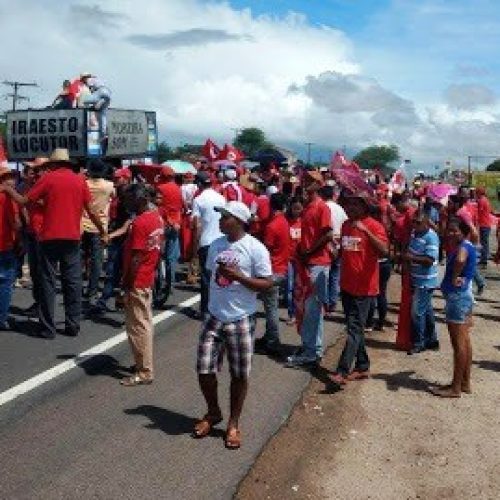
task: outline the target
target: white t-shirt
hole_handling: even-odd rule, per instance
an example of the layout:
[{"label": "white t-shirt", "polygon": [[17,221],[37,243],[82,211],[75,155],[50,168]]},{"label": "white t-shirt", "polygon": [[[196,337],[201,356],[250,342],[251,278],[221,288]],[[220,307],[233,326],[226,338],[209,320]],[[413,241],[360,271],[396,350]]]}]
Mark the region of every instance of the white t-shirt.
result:
[{"label": "white t-shirt", "polygon": [[211,276],[208,308],[210,313],[220,321],[227,323],[237,321],[256,312],[257,306],[257,293],[250,290],[238,282],[230,282],[217,273],[218,261],[236,265],[245,276],[256,278],[272,277],[272,270],[269,252],[263,244],[251,235],[247,234],[236,242],[229,242],[225,236],[214,241],[209,248],[206,266],[207,270],[211,271]]},{"label": "white t-shirt", "polygon": [[192,209],[192,216],[200,219],[201,225],[200,247],[208,246],[215,240],[223,236],[219,227],[220,213],[214,210],[214,207],[223,207],[226,205],[226,201],[224,197],[211,188],[206,188],[202,193],[193,200]]},{"label": "white t-shirt", "polygon": [[347,214],[341,206],[337,203],[331,200],[326,202],[326,203],[330,210],[331,214],[331,218],[334,238],[340,238],[342,225],[348,218]]},{"label": "white t-shirt", "polygon": [[187,209],[191,209],[194,196],[198,188],[195,183],[191,183],[187,184],[183,184],[181,187],[182,198],[185,206]]}]

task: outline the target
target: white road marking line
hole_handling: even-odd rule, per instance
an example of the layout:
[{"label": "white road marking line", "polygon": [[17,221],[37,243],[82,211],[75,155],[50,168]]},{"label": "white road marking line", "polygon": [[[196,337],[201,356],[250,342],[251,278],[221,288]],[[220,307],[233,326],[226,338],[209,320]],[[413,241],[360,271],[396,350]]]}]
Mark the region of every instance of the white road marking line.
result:
[{"label": "white road marking line", "polygon": [[[29,392],[67,372],[95,356],[103,353],[111,349],[121,343],[127,340],[127,336],[125,331],[120,333],[80,353],[76,357],[61,363],[1,393],[0,394],[0,406],[4,405],[20,396]],[[165,311],[153,317],[153,324],[157,324],[177,314],[180,310],[191,306],[200,301],[200,295],[198,294],[180,303],[173,310]]]}]

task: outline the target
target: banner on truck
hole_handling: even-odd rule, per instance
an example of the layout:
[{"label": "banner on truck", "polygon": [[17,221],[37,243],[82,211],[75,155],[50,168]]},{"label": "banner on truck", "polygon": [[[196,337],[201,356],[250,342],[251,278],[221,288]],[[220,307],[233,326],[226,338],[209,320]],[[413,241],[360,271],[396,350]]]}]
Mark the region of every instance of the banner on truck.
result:
[{"label": "banner on truck", "polygon": [[85,121],[85,113],[84,109],[62,110],[47,109],[34,111],[30,110],[7,113],[7,149],[9,159],[14,160],[32,159],[38,156],[48,156],[56,148],[68,148],[71,157],[78,157],[85,156],[86,150],[86,143],[84,139]]}]

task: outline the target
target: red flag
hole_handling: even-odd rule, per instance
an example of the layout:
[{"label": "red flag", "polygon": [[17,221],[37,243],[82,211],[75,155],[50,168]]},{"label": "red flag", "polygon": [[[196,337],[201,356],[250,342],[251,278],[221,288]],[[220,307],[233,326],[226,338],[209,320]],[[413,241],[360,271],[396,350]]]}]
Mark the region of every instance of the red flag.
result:
[{"label": "red flag", "polygon": [[353,161],[351,161],[343,168],[359,173],[361,169],[357,163]]},{"label": "red flag", "polygon": [[235,147],[231,145],[225,144],[223,149],[221,150],[217,159],[220,160],[227,160],[232,162],[237,163],[243,160],[245,156],[242,152]]},{"label": "red flag", "polygon": [[204,156],[210,161],[215,161],[218,157],[220,153],[220,149],[211,139],[207,139],[207,140],[202,150]]},{"label": "red flag", "polygon": [[331,160],[331,168],[342,168],[346,167],[349,163],[344,154],[339,151],[336,151]]}]

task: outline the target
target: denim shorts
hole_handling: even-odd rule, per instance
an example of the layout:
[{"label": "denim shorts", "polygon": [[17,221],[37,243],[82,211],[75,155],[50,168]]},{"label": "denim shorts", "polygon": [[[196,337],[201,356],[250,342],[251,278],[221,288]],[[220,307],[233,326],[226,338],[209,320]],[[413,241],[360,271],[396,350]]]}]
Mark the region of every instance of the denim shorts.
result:
[{"label": "denim shorts", "polygon": [[445,297],[446,303],[445,310],[446,320],[448,323],[463,324],[466,322],[466,318],[472,313],[473,305],[473,298],[470,290],[465,290],[463,291],[459,291],[448,293]]}]

